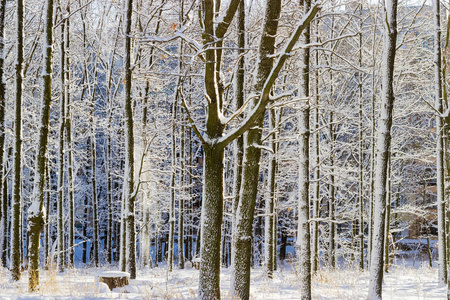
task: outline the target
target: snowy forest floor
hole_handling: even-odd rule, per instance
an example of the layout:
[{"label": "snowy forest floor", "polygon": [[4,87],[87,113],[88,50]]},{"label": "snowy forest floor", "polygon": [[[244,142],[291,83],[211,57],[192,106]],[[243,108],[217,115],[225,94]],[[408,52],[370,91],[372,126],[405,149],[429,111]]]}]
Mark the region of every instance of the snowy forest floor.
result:
[{"label": "snowy forest floor", "polygon": [[[19,282],[12,282],[9,273],[6,269],[0,269],[0,299],[195,299],[198,285],[198,271],[189,266],[183,270],[175,269],[170,275],[164,267],[138,271],[138,279],[132,280],[126,289],[109,291],[106,286],[97,284],[95,274],[106,268],[69,269],[62,273],[52,270],[41,271],[41,287],[39,292],[32,294],[27,292],[28,277],[25,272]],[[410,261],[401,261],[391,268],[390,272],[386,274],[383,287],[383,299],[446,299],[446,286],[437,283],[437,268],[428,268],[416,262],[414,267]],[[333,271],[329,270],[322,270],[313,277],[313,299],[366,299],[369,279],[369,273],[347,268]],[[262,268],[252,269],[251,299],[298,299],[300,285],[295,267],[291,264],[283,264],[275,274],[273,280],[269,280],[263,275]],[[222,273],[222,299],[231,299],[228,292],[230,283],[230,270],[223,268]]]}]

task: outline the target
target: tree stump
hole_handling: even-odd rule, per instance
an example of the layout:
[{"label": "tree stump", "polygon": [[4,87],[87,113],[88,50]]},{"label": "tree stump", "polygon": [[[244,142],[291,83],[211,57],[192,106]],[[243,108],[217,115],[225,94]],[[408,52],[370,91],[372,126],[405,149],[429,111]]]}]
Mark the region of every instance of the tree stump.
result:
[{"label": "tree stump", "polygon": [[101,282],[102,282],[108,285],[109,289],[112,290],[115,288],[125,286],[129,284],[129,280],[130,274],[126,272],[114,271],[105,271],[97,274],[100,283]]}]

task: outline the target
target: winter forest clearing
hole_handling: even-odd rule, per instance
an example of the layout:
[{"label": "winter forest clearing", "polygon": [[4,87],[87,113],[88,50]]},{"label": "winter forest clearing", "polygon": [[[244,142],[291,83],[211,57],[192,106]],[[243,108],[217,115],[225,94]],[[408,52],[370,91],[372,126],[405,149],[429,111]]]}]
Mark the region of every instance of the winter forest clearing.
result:
[{"label": "winter forest clearing", "polygon": [[260,0],[0,0],[0,297],[11,298],[158,298],[191,299],[429,299],[450,297],[450,114],[448,62],[450,51],[450,10],[446,1]]}]

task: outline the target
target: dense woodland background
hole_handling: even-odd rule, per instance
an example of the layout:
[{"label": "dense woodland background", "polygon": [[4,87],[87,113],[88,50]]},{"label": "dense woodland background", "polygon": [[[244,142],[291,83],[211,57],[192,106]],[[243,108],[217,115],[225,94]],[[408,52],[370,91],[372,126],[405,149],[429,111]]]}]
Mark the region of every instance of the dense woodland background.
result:
[{"label": "dense woodland background", "polygon": [[417,247],[428,261],[439,259],[439,281],[447,282],[448,206],[450,171],[448,83],[447,67],[449,32],[448,3],[387,0],[383,3],[358,1],[221,0],[89,0],[0,0],[0,119],[1,263],[17,279],[28,269],[30,291],[39,287],[39,270],[56,264],[60,271],[73,267],[114,265],[136,277],[137,269],[166,265],[169,271],[200,261],[200,299],[220,299],[220,267],[232,268],[232,289],[238,298],[249,299],[250,267],[261,265],[270,279],[280,261],[288,259],[300,265],[301,299],[311,299],[311,274],[321,268],[359,268],[371,271],[370,299],[381,299],[381,280],[396,252]]}]

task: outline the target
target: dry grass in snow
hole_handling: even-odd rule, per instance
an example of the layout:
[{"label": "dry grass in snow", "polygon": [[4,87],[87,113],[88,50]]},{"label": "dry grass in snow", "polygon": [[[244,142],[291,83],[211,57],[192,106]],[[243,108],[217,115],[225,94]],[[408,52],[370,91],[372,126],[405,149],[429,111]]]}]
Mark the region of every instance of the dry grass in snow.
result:
[{"label": "dry grass in snow", "polygon": [[[0,269],[0,299],[146,299],[195,299],[197,295],[198,271],[191,268],[181,270],[175,269],[170,275],[166,269],[160,268],[141,270],[138,274],[138,279],[130,281],[130,286],[112,292],[106,289],[104,285],[96,283],[96,273],[101,269],[72,269],[60,274],[54,269],[41,271],[41,283],[40,290],[34,294],[28,293],[27,288],[28,280],[25,272],[19,282],[11,282],[9,272],[5,269]],[[399,299],[403,300],[430,299],[446,299],[446,286],[437,284],[437,269],[428,267],[412,268],[398,266],[392,268],[390,273],[386,274],[383,290],[383,299]],[[367,271],[362,272],[356,269],[346,269],[342,270],[322,270],[313,276],[313,299],[367,299],[369,276]],[[298,271],[290,265],[285,265],[276,272],[274,279],[270,280],[265,277],[261,268],[254,269],[252,273],[251,299],[265,300],[274,299],[299,299],[299,290]],[[230,270],[224,268],[221,276],[222,282],[222,293],[223,299],[232,299],[229,292],[230,280]]]}]

